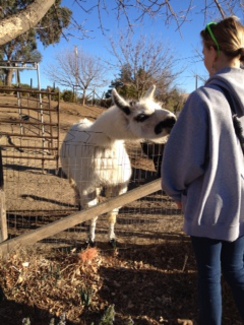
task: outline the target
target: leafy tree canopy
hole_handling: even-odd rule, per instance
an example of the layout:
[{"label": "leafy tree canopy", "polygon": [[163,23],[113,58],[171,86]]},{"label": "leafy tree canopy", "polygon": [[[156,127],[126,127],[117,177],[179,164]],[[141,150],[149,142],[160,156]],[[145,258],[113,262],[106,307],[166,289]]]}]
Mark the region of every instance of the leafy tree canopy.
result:
[{"label": "leafy tree canopy", "polygon": [[[63,30],[69,26],[72,14],[71,10],[65,7],[61,7],[61,0],[56,0],[54,4],[47,13],[37,25],[36,27],[19,36],[13,40],[0,47],[0,60],[9,61],[3,65],[12,66],[14,65],[13,61],[19,61],[26,62],[30,61],[37,62],[41,62],[41,55],[37,48],[37,41],[39,40],[45,47],[51,44],[59,43]],[[12,16],[27,8],[35,0],[0,0],[0,8],[1,6],[0,17],[1,20]],[[11,85],[13,71],[6,69],[2,71],[5,73],[5,81],[7,85]]]}]

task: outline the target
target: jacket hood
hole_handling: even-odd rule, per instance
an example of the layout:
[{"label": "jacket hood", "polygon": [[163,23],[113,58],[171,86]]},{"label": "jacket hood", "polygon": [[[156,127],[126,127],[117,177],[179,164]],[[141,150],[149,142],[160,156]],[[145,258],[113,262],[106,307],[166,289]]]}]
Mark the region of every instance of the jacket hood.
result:
[{"label": "jacket hood", "polygon": [[244,70],[239,68],[225,68],[212,77],[206,82],[205,86],[217,89],[221,87],[225,88],[228,93],[233,97],[235,102],[238,103],[238,112],[242,112],[241,116],[244,116],[244,94],[243,90],[244,82]]}]

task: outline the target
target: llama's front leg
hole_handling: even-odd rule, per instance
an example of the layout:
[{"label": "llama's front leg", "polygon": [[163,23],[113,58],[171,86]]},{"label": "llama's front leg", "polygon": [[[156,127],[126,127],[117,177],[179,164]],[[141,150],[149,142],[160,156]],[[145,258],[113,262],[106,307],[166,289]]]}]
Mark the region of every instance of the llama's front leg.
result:
[{"label": "llama's front leg", "polygon": [[118,212],[119,214],[119,209],[115,209],[109,213],[108,214],[109,229],[108,233],[109,239],[110,244],[114,247],[116,246],[116,237],[115,232],[114,230],[117,218]]},{"label": "llama's front leg", "polygon": [[[117,220],[117,216],[119,212],[120,206],[119,208],[113,209],[111,212],[107,213],[109,225],[109,232],[108,230],[109,241],[112,247],[116,247],[117,239],[116,241],[115,229],[115,225]],[[127,192],[127,185],[125,186],[126,185],[122,186],[119,186],[115,188],[108,188],[106,191],[106,197],[111,198],[111,197],[115,197],[124,193]]]},{"label": "llama's front leg", "polygon": [[[88,243],[89,246],[94,247],[95,245],[96,228],[96,224],[97,222],[98,216],[96,216],[91,219],[90,224],[89,234]],[[88,202],[87,207],[92,207],[97,205],[98,203],[98,198],[96,198],[91,201]]]},{"label": "llama's front leg", "polygon": [[97,215],[96,217],[92,218],[90,222],[89,238],[88,241],[89,245],[93,247],[95,246],[95,238],[96,224],[98,217]]},{"label": "llama's front leg", "polygon": [[[88,195],[83,193],[82,194],[80,197],[80,202],[83,207],[86,208],[92,207],[97,205],[98,203],[98,199],[96,196],[96,191],[92,192],[94,193],[89,193]],[[96,224],[98,217],[99,216],[94,216],[90,221],[89,233],[87,243],[87,245],[94,247],[95,245]]]}]

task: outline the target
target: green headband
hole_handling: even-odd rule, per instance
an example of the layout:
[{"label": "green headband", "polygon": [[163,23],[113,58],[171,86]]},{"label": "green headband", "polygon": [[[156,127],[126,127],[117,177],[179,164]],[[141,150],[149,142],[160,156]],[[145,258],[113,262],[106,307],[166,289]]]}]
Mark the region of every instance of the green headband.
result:
[{"label": "green headband", "polygon": [[213,33],[211,29],[211,26],[218,24],[214,22],[209,22],[211,23],[207,24],[206,29],[210,35],[217,48],[218,53],[220,53],[220,47],[216,38]]}]

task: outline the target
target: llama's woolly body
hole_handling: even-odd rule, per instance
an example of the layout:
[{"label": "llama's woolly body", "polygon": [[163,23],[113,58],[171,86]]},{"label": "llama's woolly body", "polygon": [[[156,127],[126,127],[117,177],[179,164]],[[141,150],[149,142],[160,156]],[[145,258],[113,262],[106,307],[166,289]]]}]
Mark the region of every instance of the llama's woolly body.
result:
[{"label": "llama's woolly body", "polygon": [[77,124],[72,127],[66,137],[62,150],[62,154],[61,158],[62,162],[62,168],[67,177],[74,180],[79,191],[88,194],[93,191],[95,187],[116,186],[119,184],[126,184],[130,180],[131,174],[131,166],[129,158],[125,148],[124,140],[113,140],[104,135],[104,133],[100,131],[93,131],[97,126],[87,119],[83,119]]}]

